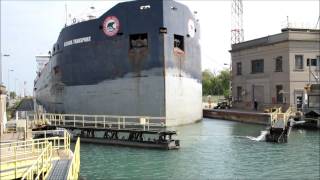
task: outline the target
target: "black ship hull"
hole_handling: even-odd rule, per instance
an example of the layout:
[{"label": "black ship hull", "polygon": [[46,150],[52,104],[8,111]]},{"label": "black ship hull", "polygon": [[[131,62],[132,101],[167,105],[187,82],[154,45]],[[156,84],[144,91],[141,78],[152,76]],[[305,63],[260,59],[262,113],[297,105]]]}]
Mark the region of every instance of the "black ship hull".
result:
[{"label": "black ship hull", "polygon": [[193,15],[187,7],[174,1],[158,0],[154,1],[148,0],[140,0],[129,2],[119,3],[97,19],[87,21],[71,25],[62,29],[56,44],[54,44],[50,61],[39,74],[35,82],[35,93],[37,101],[49,112],[56,113],[119,115],[138,116],[148,116],[165,117],[168,126],[194,122],[202,118],[201,61],[199,39],[199,25]]}]

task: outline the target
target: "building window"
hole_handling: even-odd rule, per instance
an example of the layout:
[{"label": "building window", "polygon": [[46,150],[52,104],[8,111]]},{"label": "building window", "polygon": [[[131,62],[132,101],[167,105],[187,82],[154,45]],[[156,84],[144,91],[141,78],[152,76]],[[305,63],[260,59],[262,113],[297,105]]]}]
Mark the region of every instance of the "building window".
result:
[{"label": "building window", "polygon": [[251,61],[251,65],[252,73],[263,73],[264,71],[264,61],[263,59],[259,59],[257,60],[253,60]]},{"label": "building window", "polygon": [[130,49],[140,48],[147,47],[148,47],[148,37],[147,33],[143,33],[145,34],[136,34],[130,35],[129,41],[130,43]]},{"label": "building window", "polygon": [[239,62],[237,64],[236,62],[237,69],[236,67],[237,71],[237,75],[242,75],[242,64],[243,63]]},{"label": "building window", "polygon": [[237,88],[237,99],[238,101],[242,101],[242,88],[243,87],[239,86]]},{"label": "building window", "polygon": [[[317,66],[317,59],[309,59],[308,57],[307,62],[307,66],[313,66]],[[312,65],[310,65],[310,64],[311,64]]]},{"label": "building window", "polygon": [[283,71],[282,68],[282,56],[278,56],[275,61],[275,71],[278,72],[282,72]]},{"label": "building window", "polygon": [[276,85],[276,97],[277,103],[283,103],[283,86],[281,85]]},{"label": "building window", "polygon": [[295,70],[303,70],[303,55],[295,55]]}]

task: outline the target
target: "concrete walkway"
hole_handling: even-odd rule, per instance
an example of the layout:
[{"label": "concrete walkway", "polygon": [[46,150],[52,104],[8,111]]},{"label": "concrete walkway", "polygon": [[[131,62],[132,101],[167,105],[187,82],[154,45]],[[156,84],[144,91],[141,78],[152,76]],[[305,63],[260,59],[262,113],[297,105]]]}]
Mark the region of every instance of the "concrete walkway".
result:
[{"label": "concrete walkway", "polygon": [[[0,143],[4,143],[16,141],[20,141],[24,140],[25,133],[23,132],[14,132],[10,133],[5,133],[0,136]],[[28,141],[30,139],[32,139],[32,134],[31,129],[29,133],[28,131],[27,137]]]}]

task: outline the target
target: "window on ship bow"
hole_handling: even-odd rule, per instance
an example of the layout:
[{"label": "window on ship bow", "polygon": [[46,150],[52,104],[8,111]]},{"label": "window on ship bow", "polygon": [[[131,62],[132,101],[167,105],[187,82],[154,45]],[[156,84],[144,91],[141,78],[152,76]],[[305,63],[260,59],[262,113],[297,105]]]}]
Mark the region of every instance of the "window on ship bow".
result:
[{"label": "window on ship bow", "polygon": [[130,49],[142,48],[147,47],[148,47],[148,37],[147,33],[142,33],[144,34],[134,34],[130,35],[129,41],[130,43]]},{"label": "window on ship bow", "polygon": [[184,38],[183,36],[174,34],[174,52],[179,55],[183,55],[184,53]]}]

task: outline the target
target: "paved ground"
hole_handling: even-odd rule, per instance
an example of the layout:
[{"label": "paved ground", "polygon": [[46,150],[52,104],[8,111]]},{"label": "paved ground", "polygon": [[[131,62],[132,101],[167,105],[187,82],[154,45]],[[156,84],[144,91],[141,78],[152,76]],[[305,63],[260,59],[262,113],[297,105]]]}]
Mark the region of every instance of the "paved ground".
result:
[{"label": "paved ground", "polygon": [[[0,136],[0,143],[4,143],[8,142],[17,141],[24,140],[25,133],[23,132],[13,132],[15,133],[11,132],[13,133],[6,133]],[[31,139],[32,135],[32,132],[28,132],[28,136],[27,134],[28,139]]]}]

